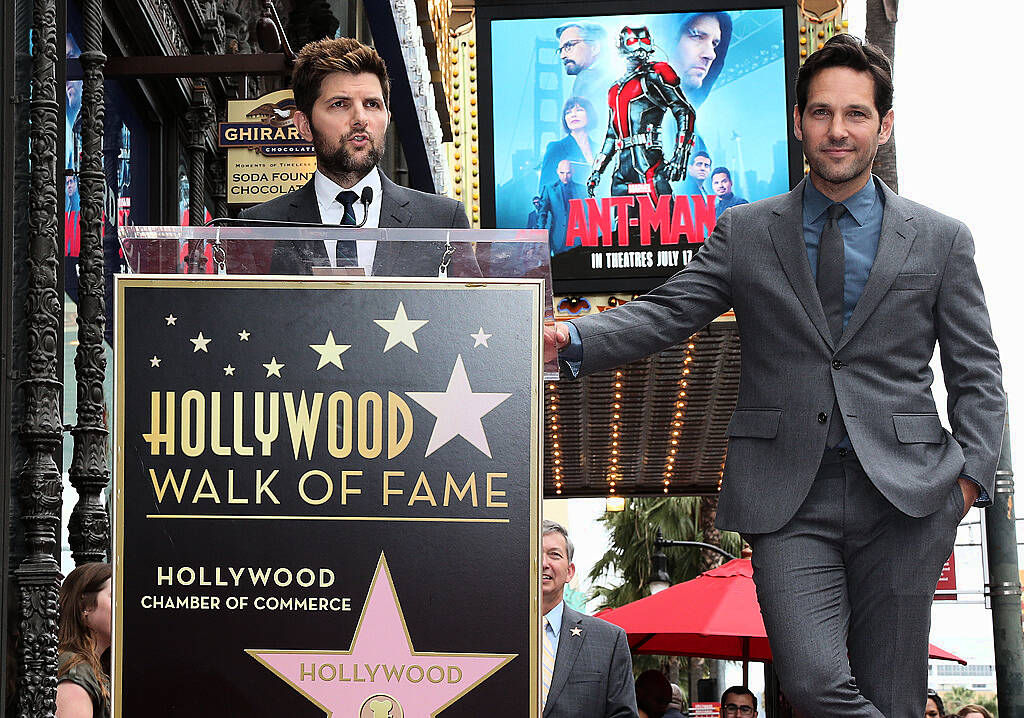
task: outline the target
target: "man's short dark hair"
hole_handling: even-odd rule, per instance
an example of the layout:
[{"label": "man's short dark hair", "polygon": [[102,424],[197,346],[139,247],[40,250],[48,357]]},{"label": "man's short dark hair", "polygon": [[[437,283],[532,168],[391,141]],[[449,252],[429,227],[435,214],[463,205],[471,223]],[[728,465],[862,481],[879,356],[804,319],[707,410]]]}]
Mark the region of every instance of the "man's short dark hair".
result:
[{"label": "man's short dark hair", "polygon": [[568,535],[567,530],[560,524],[551,520],[545,519],[542,524],[542,536],[554,533],[558,533],[564,537],[566,544],[568,561],[572,563],[574,552],[574,547],[572,542]]},{"label": "man's short dark hair", "polygon": [[846,67],[856,71],[869,73],[873,78],[875,106],[880,118],[887,114],[893,104],[892,63],[880,48],[848,34],[838,34],[833,37],[820,49],[810,55],[798,72],[796,88],[798,110],[802,116],[806,107],[810,85],[814,77],[822,70],[832,67]]},{"label": "man's short dark hair", "polygon": [[313,107],[319,95],[323,78],[335,72],[342,72],[354,74],[371,73],[377,76],[380,82],[385,107],[389,107],[390,93],[390,83],[385,62],[375,49],[351,38],[325,39],[309,43],[299,51],[292,73],[292,86],[297,109],[311,121]]},{"label": "man's short dark hair", "polygon": [[579,29],[582,39],[588,43],[593,44],[598,44],[604,41],[607,37],[607,32],[604,27],[595,23],[583,22],[569,22],[558,27],[555,32],[556,38],[560,38],[561,34],[568,28],[573,27]]},{"label": "man's short dark hair", "polygon": [[730,181],[732,181],[731,173],[728,168],[720,166],[713,169],[711,173],[712,180],[714,180],[715,175],[720,174],[725,174]]},{"label": "man's short dark hair", "polygon": [[693,164],[698,157],[702,157],[706,158],[710,161],[710,155],[705,151],[701,150],[693,154],[690,163]]},{"label": "man's short dark hair", "polygon": [[752,701],[754,711],[757,712],[758,703],[756,695],[748,688],[737,684],[726,689],[722,695],[721,704],[723,708],[726,703],[726,697],[731,694],[738,696],[749,696]]}]

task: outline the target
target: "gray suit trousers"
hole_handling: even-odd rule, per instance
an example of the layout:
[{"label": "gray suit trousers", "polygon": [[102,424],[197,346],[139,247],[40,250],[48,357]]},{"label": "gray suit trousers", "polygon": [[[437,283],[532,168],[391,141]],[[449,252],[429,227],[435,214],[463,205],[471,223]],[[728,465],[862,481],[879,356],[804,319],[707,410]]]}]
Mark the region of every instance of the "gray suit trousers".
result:
[{"label": "gray suit trousers", "polygon": [[852,452],[841,458],[835,450],[828,451],[809,492],[793,519],[773,533],[743,535],[751,546],[755,584],[782,689],[792,705],[804,716],[823,718],[918,718],[925,712],[928,642],[933,595],[943,564],[952,551],[957,526],[964,510],[962,492],[954,480],[946,502],[938,511],[917,519],[899,511],[875,488]]}]

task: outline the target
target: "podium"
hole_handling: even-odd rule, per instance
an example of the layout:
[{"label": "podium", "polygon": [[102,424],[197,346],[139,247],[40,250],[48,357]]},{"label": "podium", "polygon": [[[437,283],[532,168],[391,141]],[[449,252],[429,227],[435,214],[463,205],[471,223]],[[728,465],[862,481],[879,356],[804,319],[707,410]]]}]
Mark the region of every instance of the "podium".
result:
[{"label": "podium", "polygon": [[[131,227],[122,229],[122,248],[133,273],[115,278],[115,427],[113,716],[275,716],[540,716],[539,563],[543,397],[542,325],[551,308],[547,239],[543,232],[245,227],[219,228]],[[354,261],[331,267],[329,242],[355,242]],[[267,274],[287,260],[306,275]]]}]

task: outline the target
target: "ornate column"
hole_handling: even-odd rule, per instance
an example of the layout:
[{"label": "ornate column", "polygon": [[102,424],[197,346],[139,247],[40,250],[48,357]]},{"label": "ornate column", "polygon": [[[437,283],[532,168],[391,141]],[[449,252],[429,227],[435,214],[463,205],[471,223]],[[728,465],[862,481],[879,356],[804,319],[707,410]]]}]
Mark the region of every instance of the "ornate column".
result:
[{"label": "ornate column", "polygon": [[69,521],[69,541],[76,564],[107,560],[109,553],[109,518],[101,497],[109,477],[106,454],[108,430],[105,423],[104,378],[106,365],[103,344],[105,322],[103,220],[104,173],[102,161],[104,121],[103,70],[106,57],[102,51],[102,0],[86,0],[83,10],[84,48],[81,57],[84,78],[82,108],[82,153],[80,174],[81,220],[81,245],[79,263],[78,323],[78,345],[75,362],[77,383],[77,426],[72,432],[74,441],[70,480],[80,496]]},{"label": "ornate column", "polygon": [[58,58],[55,0],[34,0],[31,119],[28,279],[26,302],[26,344],[28,352],[26,377],[20,384],[25,417],[18,434],[25,451],[25,460],[17,474],[21,527],[25,537],[25,557],[15,571],[20,600],[20,642],[18,654],[19,717],[30,718],[55,714],[57,647],[57,596],[60,578],[59,566],[55,558],[61,514],[61,476],[53,457],[62,444],[61,382],[58,352],[63,323],[61,293],[58,283],[58,122],[60,106],[57,100],[56,65]]},{"label": "ornate column", "polygon": [[[186,120],[189,136],[188,149],[190,164],[190,226],[203,226],[205,217],[205,182],[206,160],[206,140],[207,130],[214,117],[208,95],[208,91],[205,80],[199,78],[194,82],[190,107],[186,115]],[[206,259],[200,242],[193,242],[188,256],[188,272],[204,272]]]}]

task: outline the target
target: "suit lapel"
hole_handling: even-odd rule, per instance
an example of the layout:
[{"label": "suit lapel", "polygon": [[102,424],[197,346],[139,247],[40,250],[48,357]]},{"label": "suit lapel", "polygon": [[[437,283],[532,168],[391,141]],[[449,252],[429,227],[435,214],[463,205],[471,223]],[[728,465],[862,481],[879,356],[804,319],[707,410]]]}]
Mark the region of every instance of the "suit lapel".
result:
[{"label": "suit lapel", "polygon": [[780,205],[774,209],[769,225],[769,233],[785,273],[794,291],[809,317],[821,336],[831,346],[832,342],[831,335],[811,271],[803,235],[803,191],[805,179],[798,184],[796,188],[782,198]]},{"label": "suit lapel", "polygon": [[308,182],[292,194],[290,211],[286,221],[310,223],[321,223],[321,217],[315,189],[315,180],[311,178]]},{"label": "suit lapel", "polygon": [[409,200],[405,197],[401,188],[390,180],[382,172],[380,173],[382,190],[381,209],[379,224],[380,227],[400,228],[409,226],[411,219],[411,215],[407,207]]},{"label": "suit lapel", "polygon": [[549,706],[553,706],[565,685],[583,645],[585,633],[574,636],[573,629],[582,633],[582,614],[570,609],[567,605],[563,605],[563,612],[555,663],[552,679],[545,707],[545,715]]},{"label": "suit lapel", "polygon": [[865,287],[848,323],[837,349],[841,349],[864,323],[877,306],[890,287],[904,264],[916,234],[916,227],[909,221],[914,217],[907,202],[893,193],[884,183],[880,182],[885,200],[885,205],[877,250]]}]

